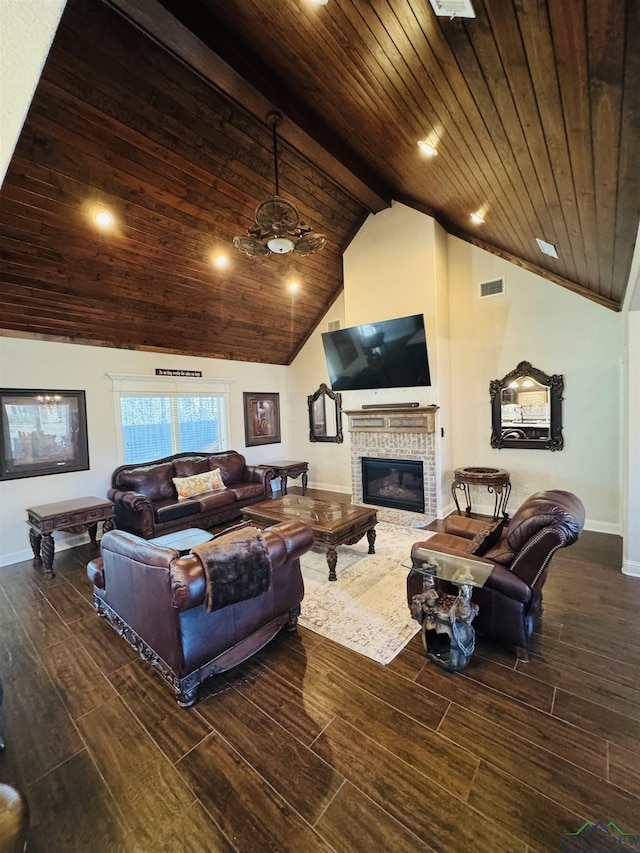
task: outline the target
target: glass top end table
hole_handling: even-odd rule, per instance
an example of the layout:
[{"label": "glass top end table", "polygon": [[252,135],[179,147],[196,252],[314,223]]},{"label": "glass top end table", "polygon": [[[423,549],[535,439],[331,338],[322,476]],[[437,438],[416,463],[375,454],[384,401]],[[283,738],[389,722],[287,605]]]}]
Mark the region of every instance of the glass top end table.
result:
[{"label": "glass top end table", "polygon": [[425,548],[417,548],[412,553],[412,558],[402,566],[417,571],[434,579],[438,578],[452,583],[460,587],[483,587],[494,566],[491,562],[467,558],[462,555],[455,555]]},{"label": "glass top end table", "polygon": [[[459,671],[466,666],[475,648],[475,633],[471,624],[478,611],[478,605],[471,601],[472,587],[483,587],[493,568],[493,563],[418,547],[412,552],[411,559],[402,563],[403,567],[423,574],[423,593],[413,596],[410,607],[412,616],[422,625],[423,644],[428,657],[448,671]],[[458,596],[446,594],[435,588],[435,579],[446,580],[459,587]]]}]

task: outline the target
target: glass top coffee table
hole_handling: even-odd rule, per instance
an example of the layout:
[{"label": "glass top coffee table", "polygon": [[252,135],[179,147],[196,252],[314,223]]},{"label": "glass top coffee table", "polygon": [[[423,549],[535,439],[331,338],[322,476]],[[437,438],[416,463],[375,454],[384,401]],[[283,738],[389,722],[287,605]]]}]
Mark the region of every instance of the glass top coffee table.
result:
[{"label": "glass top coffee table", "polygon": [[[418,548],[413,551],[410,559],[401,563],[404,567],[423,574],[423,589],[421,594],[413,596],[411,604],[411,615],[421,624],[424,647],[428,657],[449,671],[458,671],[466,666],[475,648],[475,632],[471,624],[478,611],[478,605],[471,602],[472,588],[483,586],[493,569],[493,563],[423,548]],[[459,587],[458,596],[448,595],[434,588],[436,578],[448,581]]]},{"label": "glass top coffee table", "polygon": [[377,522],[377,511],[375,507],[366,507],[343,503],[327,501],[299,495],[287,495],[280,498],[258,503],[245,507],[242,511],[242,516],[259,526],[265,527],[273,524],[298,518],[306,523],[313,530],[315,543],[328,546],[326,557],[329,570],[329,581],[336,581],[337,545],[354,544],[366,534],[369,545],[368,554],[375,554],[375,526]]}]

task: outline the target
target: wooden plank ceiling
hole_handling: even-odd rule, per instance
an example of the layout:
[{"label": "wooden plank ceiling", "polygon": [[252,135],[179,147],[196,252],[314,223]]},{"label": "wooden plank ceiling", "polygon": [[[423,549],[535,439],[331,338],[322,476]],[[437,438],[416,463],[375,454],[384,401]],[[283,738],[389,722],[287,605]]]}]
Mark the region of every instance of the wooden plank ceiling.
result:
[{"label": "wooden plank ceiling", "polygon": [[[617,0],[472,0],[476,19],[437,18],[427,0],[333,0],[318,8],[306,0],[190,0],[69,0],[0,194],[0,326],[8,334],[288,365],[342,288],[342,253],[368,213],[378,211],[395,199],[434,215],[447,231],[509,259],[616,311],[622,306],[639,220],[640,96],[640,3]],[[328,236],[325,248],[312,256],[272,255],[261,261],[244,257],[230,243],[251,225],[256,204],[274,193],[273,145],[265,115],[275,107],[285,116],[279,135],[280,193],[296,205],[305,223]],[[100,232],[90,220],[99,205],[114,212],[116,227]],[[432,142],[439,156],[426,158],[417,147],[419,138]],[[558,260],[540,253],[536,237],[556,246]],[[215,267],[211,258],[224,250],[230,259],[226,268]],[[482,212],[485,224],[473,226],[469,214]],[[293,278],[301,285],[294,295],[286,287]]]}]

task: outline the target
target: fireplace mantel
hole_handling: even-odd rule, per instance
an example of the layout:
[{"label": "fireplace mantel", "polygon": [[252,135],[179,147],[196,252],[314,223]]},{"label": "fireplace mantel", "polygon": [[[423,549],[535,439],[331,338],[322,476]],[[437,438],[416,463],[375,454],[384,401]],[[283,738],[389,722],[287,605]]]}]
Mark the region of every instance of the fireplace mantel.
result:
[{"label": "fireplace mantel", "polygon": [[392,408],[381,407],[355,410],[342,410],[349,416],[349,424],[348,428],[350,432],[375,432],[379,431],[390,433],[435,433],[435,414],[439,407],[434,405],[420,407]]}]

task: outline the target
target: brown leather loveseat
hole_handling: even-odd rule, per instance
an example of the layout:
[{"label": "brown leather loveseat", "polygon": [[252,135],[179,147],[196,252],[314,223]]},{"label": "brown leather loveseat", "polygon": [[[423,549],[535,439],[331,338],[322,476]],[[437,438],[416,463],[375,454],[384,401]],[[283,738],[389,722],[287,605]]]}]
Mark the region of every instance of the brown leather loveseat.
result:
[{"label": "brown leather loveseat", "polygon": [[[535,493],[524,502],[510,520],[493,524],[453,514],[446,519],[444,531],[412,546],[412,555],[419,547],[493,563],[493,568],[484,586],[473,590],[472,599],[480,608],[474,622],[475,631],[516,647],[520,658],[525,660],[536,617],[542,612],[542,590],[553,554],[559,549],[573,544],[582,533],[585,517],[584,505],[574,494],[559,489]],[[409,606],[413,596],[422,593],[423,574],[412,570],[407,579],[407,594]],[[444,580],[437,580],[436,587],[449,594],[457,594],[458,588]]]},{"label": "brown leather loveseat", "polygon": [[169,683],[177,695],[178,704],[185,707],[195,703],[198,685],[213,674],[225,671],[245,660],[269,642],[281,628],[295,629],[304,593],[299,557],[313,546],[313,531],[300,520],[278,524],[263,531],[249,526],[222,534],[183,557],[174,549],[156,545],[129,533],[117,530],[106,533],[101,539],[101,556],[88,563],[87,572],[94,587],[95,608],[146,662],[152,665]]},{"label": "brown leather loveseat", "polygon": [[[234,450],[216,453],[194,453],[186,452],[141,464],[129,464],[118,467],[112,474],[112,485],[106,496],[115,504],[115,527],[134,533],[147,539],[191,527],[208,528],[239,517],[242,508],[254,503],[270,499],[272,495],[271,482],[275,472],[269,465],[247,465],[244,456]],[[185,499],[179,498],[174,479],[197,479],[216,471],[220,470],[221,488],[205,491]]]}]

